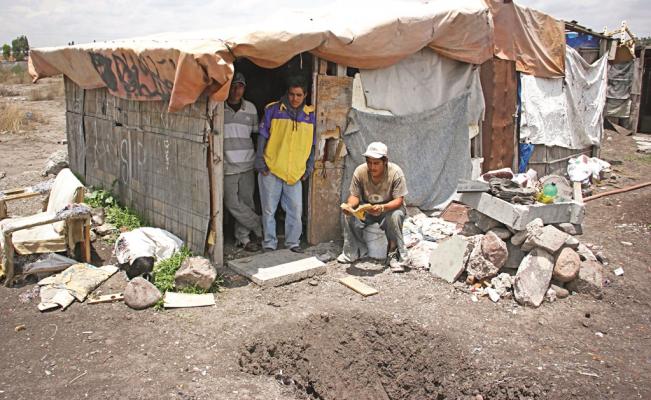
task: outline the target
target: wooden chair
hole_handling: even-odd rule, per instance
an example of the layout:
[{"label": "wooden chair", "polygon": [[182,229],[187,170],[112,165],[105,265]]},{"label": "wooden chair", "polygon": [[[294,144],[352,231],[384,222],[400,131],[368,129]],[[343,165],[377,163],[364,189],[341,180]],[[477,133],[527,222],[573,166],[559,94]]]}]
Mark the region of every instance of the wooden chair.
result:
[{"label": "wooden chair", "polygon": [[[14,267],[14,254],[24,255],[29,254],[49,253],[67,251],[69,257],[74,257],[75,244],[82,243],[82,253],[85,261],[90,263],[90,238],[91,216],[89,212],[75,213],[61,212],[67,205],[84,202],[85,188],[69,169],[64,169],[58,174],[49,190],[35,190],[34,187],[0,191],[0,250],[2,254],[2,260],[0,264],[0,277],[6,276],[5,285],[11,286],[16,275]],[[7,202],[14,200],[30,198],[40,195],[48,195],[44,204],[43,211],[33,215],[21,217],[7,218]]]}]

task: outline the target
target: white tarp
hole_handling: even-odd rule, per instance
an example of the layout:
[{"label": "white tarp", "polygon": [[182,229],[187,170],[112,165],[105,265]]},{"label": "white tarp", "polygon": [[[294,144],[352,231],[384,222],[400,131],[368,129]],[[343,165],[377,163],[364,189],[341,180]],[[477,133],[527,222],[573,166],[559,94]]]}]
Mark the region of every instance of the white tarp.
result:
[{"label": "white tarp", "polygon": [[430,49],[424,49],[395,64],[385,68],[370,70],[361,70],[362,85],[366,99],[366,106],[374,109],[387,110],[398,116],[416,114],[433,109],[465,93],[470,92],[468,107],[468,124],[475,124],[483,118],[484,100],[480,80],[478,66],[453,60],[439,55]]},{"label": "white tarp", "polygon": [[603,129],[602,114],[606,100],[607,80],[607,57],[604,56],[590,65],[574,49],[567,47],[565,69],[566,75],[564,79],[539,78],[528,75],[521,74],[521,90],[522,108],[520,137],[523,142],[551,146],[559,146],[572,149],[581,149],[594,145],[599,146]]}]

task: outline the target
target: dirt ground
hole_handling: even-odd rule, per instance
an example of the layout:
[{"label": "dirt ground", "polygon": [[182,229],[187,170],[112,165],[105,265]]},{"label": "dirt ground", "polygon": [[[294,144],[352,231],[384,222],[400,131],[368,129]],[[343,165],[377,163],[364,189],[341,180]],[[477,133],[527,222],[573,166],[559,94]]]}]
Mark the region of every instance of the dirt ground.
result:
[{"label": "dirt ground", "polygon": [[[611,269],[622,267],[626,274],[612,279],[601,301],[580,294],[535,308],[522,308],[512,300],[472,302],[469,294],[420,270],[395,276],[381,266],[367,263],[347,267],[330,262],[326,274],[314,279],[265,290],[226,271],[226,287],[216,295],[216,307],[167,311],[133,311],[121,303],[92,305],[75,303],[67,310],[42,313],[37,310],[38,298],[33,281],[0,291],[0,399],[480,399],[651,399],[651,234],[651,187],[635,191],[598,199],[587,204],[582,241],[603,247]],[[33,102],[20,95],[12,98],[0,97],[0,102],[17,102],[42,114],[43,120],[33,131],[0,135],[0,184],[0,190],[44,181],[40,173],[48,155],[64,146],[65,120],[63,99]],[[623,187],[648,180],[651,175],[651,158],[636,153],[633,139],[608,131],[601,158],[615,161],[616,186]],[[337,282],[346,274],[358,275],[359,279],[379,290],[379,294],[365,299]],[[103,294],[122,290],[127,282],[120,272],[99,288]],[[10,214],[28,213],[38,209],[37,201],[27,201],[10,207]],[[31,86],[14,84],[13,88],[23,95]],[[95,241],[96,251],[106,256],[108,248]],[[614,189],[612,185],[595,191]],[[54,80],[41,84],[59,84]]]}]

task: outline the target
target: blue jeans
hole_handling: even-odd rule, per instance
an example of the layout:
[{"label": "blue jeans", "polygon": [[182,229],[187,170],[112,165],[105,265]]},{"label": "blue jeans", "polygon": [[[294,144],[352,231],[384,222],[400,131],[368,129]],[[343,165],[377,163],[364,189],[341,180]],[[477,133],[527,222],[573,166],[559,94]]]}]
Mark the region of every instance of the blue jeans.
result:
[{"label": "blue jeans", "polygon": [[258,173],[258,179],[262,210],[262,222],[264,233],[263,247],[269,249],[276,249],[278,242],[276,232],[276,226],[275,215],[279,202],[286,214],[285,223],[285,248],[291,248],[298,247],[300,243],[300,238],[302,231],[302,223],[301,219],[302,211],[302,184],[300,180],[295,185],[290,185],[274,175],[270,172],[267,176]]}]

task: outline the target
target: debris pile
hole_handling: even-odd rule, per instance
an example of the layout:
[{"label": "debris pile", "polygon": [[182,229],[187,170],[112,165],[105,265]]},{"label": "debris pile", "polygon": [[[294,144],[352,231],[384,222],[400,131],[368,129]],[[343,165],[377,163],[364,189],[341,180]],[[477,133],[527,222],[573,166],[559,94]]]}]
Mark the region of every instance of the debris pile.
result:
[{"label": "debris pile", "polygon": [[466,236],[454,236],[439,243],[438,247],[431,251],[429,267],[431,273],[478,297],[485,296],[496,302],[503,298],[513,298],[522,305],[537,307],[545,300],[550,302],[566,297],[572,292],[588,294],[598,299],[603,297],[603,287],[609,283],[611,272],[605,268],[607,261],[602,252],[594,254],[589,247],[597,250],[596,246],[581,243],[575,236],[582,233],[581,225],[566,223],[544,225],[542,219],[538,218],[528,223],[524,230],[516,230],[473,209],[469,214],[469,222],[465,225],[472,225],[474,229],[464,226],[464,231],[474,232]]}]

